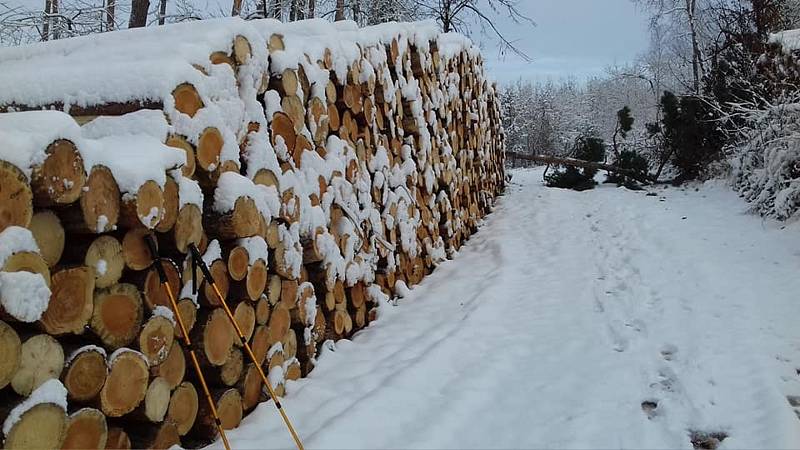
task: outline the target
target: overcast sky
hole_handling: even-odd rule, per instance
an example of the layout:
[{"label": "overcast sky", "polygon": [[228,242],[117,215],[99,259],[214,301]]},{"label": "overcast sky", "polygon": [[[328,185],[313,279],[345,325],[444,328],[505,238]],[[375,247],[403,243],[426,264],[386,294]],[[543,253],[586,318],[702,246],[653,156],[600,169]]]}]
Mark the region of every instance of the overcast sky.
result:
[{"label": "overcast sky", "polygon": [[630,62],[648,46],[647,15],[629,0],[519,0],[520,10],[537,22],[535,26],[517,24],[505,18],[499,20],[500,28],[509,40],[516,40],[515,44],[534,60],[530,63],[513,54],[498,55],[496,42],[481,38],[484,54],[491,74],[499,82],[513,81],[519,78],[557,78],[573,76],[579,79],[601,72],[606,67],[613,64]]}]

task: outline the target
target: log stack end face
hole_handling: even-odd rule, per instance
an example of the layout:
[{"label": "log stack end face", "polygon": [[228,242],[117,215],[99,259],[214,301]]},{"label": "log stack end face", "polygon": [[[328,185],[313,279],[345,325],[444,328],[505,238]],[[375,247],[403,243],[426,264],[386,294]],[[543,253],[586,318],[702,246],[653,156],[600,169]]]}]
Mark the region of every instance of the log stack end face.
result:
[{"label": "log stack end face", "polygon": [[[460,248],[504,189],[504,139],[497,96],[484,74],[479,54],[464,37],[441,34],[428,24],[384,24],[356,34],[315,22],[319,36],[309,39],[306,24],[229,20],[132,30],[137,39],[123,39],[116,32],[94,36],[91,52],[70,40],[42,44],[30,60],[14,60],[14,73],[54,77],[45,61],[68,49],[86,64],[68,68],[74,76],[58,87],[16,82],[13,92],[0,92],[0,110],[49,110],[0,113],[0,390],[0,421],[15,417],[3,433],[5,448],[167,448],[174,444],[201,446],[216,438],[215,424],[192,360],[183,343],[178,313],[192,342],[224,429],[235,428],[258,403],[268,400],[258,369],[267,374],[279,396],[312,370],[323,342],[349,337],[376,318],[382,304],[404,293]],[[194,270],[187,253],[196,244],[212,274],[214,286]],[[224,311],[217,290],[226,301],[255,357],[253,362]],[[154,267],[149,242],[154,241],[178,315]],[[21,302],[17,280],[36,288],[35,302]],[[58,382],[64,399],[41,399],[40,389]],[[153,50],[134,65],[126,59],[139,45]],[[107,82],[92,86],[99,75]]]}]

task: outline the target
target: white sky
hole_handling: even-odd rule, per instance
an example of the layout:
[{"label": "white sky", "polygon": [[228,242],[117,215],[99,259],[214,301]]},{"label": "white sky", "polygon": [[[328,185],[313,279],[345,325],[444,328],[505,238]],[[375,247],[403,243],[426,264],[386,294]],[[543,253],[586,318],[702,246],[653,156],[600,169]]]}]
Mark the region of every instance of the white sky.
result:
[{"label": "white sky", "polygon": [[[491,77],[500,82],[507,82],[522,78],[538,79],[572,77],[583,79],[590,75],[599,73],[606,67],[613,64],[630,62],[648,46],[647,17],[631,0],[519,0],[519,9],[537,23],[535,27],[527,23],[517,24],[504,16],[496,16],[496,23],[509,39],[514,41],[534,61],[528,62],[513,54],[499,55],[497,42],[488,35],[482,35],[476,26],[472,37],[481,43]],[[231,0],[192,0],[201,8],[218,8],[220,3],[226,11]],[[44,0],[0,0],[8,5],[23,5],[33,8],[42,8]],[[129,3],[129,0],[118,0],[118,3]]]},{"label": "white sky", "polygon": [[601,72],[606,66],[630,62],[648,46],[647,14],[629,0],[520,0],[520,10],[537,23],[533,28],[528,23],[518,24],[506,19],[499,20],[501,30],[534,61],[529,63],[514,54],[498,55],[496,41],[483,40],[483,51],[490,72],[497,81],[505,82],[523,78],[557,78],[574,76],[579,79]]}]

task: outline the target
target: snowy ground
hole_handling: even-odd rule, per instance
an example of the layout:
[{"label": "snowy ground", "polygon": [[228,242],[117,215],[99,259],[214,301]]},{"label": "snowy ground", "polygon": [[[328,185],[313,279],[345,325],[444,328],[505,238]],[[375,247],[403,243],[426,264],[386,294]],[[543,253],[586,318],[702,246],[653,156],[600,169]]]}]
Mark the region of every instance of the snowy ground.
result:
[{"label": "snowy ground", "polygon": [[[513,183],[485,224],[454,259],[440,267],[397,306],[383,305],[379,320],[349,341],[338,342],[335,351],[326,353],[309,379],[290,384],[284,404],[308,448],[691,448],[690,431],[727,433],[721,448],[800,447],[800,423],[786,397],[800,392],[800,225],[784,229],[744,212],[747,206],[723,185],[708,185],[695,189],[656,188],[657,197],[608,186],[581,193],[542,187],[540,170],[513,172]],[[291,447],[290,439],[271,403],[262,405],[230,434],[235,448]],[[647,401],[657,403],[655,410],[641,405]]]}]

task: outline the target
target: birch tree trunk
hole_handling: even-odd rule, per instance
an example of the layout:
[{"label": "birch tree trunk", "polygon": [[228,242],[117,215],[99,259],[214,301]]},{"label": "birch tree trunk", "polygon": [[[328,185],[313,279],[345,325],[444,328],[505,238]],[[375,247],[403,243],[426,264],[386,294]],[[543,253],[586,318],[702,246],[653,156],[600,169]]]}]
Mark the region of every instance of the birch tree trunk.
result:
[{"label": "birch tree trunk", "polygon": [[696,0],[685,0],[686,6],[687,19],[689,27],[692,49],[693,90],[695,94],[699,94],[700,90],[700,79],[702,75],[701,56],[697,35],[696,18]]}]

